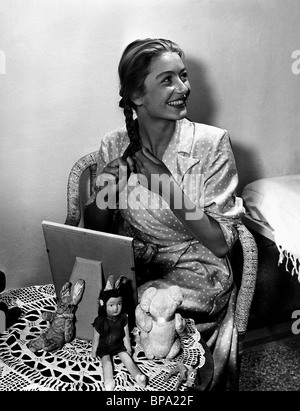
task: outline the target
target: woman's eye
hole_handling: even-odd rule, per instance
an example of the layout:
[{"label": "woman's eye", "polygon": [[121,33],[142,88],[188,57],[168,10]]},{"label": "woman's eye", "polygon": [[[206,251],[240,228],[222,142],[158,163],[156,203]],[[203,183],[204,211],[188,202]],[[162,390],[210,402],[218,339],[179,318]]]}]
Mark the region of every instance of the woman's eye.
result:
[{"label": "woman's eye", "polygon": [[185,72],[181,74],[181,80],[184,82],[188,80],[188,76],[187,72]]},{"label": "woman's eye", "polygon": [[171,77],[166,77],[163,81],[163,83],[170,83],[171,81]]}]

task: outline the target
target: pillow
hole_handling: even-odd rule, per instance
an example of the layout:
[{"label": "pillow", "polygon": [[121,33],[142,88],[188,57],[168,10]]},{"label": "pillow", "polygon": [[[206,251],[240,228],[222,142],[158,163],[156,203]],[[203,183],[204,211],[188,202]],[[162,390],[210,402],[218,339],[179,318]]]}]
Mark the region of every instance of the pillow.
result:
[{"label": "pillow", "polygon": [[272,224],[273,218],[287,218],[299,220],[300,212],[300,173],[299,175],[279,176],[281,177],[267,178],[257,180],[246,185],[242,193],[242,197],[247,210],[254,219],[257,219],[267,223],[274,228]]}]

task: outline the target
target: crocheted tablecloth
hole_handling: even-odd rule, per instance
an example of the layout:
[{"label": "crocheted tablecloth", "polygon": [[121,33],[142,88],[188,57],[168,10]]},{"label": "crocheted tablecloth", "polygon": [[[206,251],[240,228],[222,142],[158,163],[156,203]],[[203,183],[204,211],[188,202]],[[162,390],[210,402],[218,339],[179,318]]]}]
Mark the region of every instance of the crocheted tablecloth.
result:
[{"label": "crocheted tablecloth", "polygon": [[[10,329],[0,335],[0,391],[59,391],[63,390],[76,391],[100,391],[104,389],[101,362],[100,358],[94,359],[91,355],[91,341],[83,340],[76,338],[61,349],[49,353],[41,350],[33,354],[27,347],[28,342],[46,330],[49,324],[42,319],[41,311],[46,310],[56,310],[56,299],[54,285],[48,285],[28,287],[6,291],[0,295],[0,301],[4,301],[9,307],[16,306],[22,308],[22,316]],[[135,336],[133,347],[135,361],[147,377],[148,383],[144,389],[137,385],[121,362],[118,356],[114,357],[114,367],[115,391],[162,391],[187,390],[191,385],[184,382],[177,387],[179,374],[170,377],[169,375],[175,368],[178,362],[185,364],[188,369],[192,370],[191,374],[192,384],[195,379],[197,369],[202,367],[205,362],[204,349],[200,342],[200,335],[191,319],[187,319],[187,334],[181,339],[182,351],[174,360],[148,360],[145,356],[138,343],[138,331],[136,327],[132,332]]]}]

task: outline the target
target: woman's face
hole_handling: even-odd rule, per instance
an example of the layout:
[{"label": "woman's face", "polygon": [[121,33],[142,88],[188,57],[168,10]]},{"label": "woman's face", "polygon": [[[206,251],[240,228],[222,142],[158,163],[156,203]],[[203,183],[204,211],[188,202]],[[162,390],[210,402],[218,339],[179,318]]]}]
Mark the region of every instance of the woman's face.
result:
[{"label": "woman's face", "polygon": [[112,297],[107,301],[106,306],[106,308],[107,316],[112,317],[116,317],[121,313],[122,309],[122,297]]},{"label": "woman's face", "polygon": [[138,107],[137,112],[144,116],[148,116],[153,120],[157,119],[170,120],[178,120],[184,118],[187,114],[186,101],[190,91],[190,86],[187,75],[187,71],[182,60],[178,54],[174,52],[166,52],[152,61],[149,73],[145,80],[145,93],[139,97],[134,101]]}]

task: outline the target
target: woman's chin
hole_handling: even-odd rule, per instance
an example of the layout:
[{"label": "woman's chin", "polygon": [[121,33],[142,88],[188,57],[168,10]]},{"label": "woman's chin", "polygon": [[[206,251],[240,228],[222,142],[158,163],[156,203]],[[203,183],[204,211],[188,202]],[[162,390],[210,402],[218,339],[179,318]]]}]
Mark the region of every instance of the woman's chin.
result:
[{"label": "woman's chin", "polygon": [[183,107],[176,108],[171,115],[173,120],[179,120],[185,118],[187,115],[187,110],[186,106],[181,106]]}]

